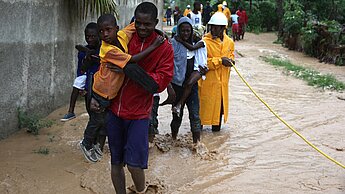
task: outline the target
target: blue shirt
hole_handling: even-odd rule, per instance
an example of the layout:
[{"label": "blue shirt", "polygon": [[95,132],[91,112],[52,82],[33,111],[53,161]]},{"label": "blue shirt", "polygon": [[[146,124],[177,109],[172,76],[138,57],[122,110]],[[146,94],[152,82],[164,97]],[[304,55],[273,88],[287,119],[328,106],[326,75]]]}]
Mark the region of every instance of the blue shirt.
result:
[{"label": "blue shirt", "polygon": [[[86,54],[87,53],[83,52],[79,51],[78,54],[78,63],[77,72],[77,76],[82,76],[80,75],[86,74],[87,76],[86,82],[85,85],[86,90],[88,88],[88,84],[92,73],[92,77],[99,69],[100,62],[99,64],[99,62],[92,65],[88,68],[86,72],[82,72],[81,69],[81,67],[83,63],[83,59],[85,58]],[[99,53],[99,49],[101,48],[98,48],[97,53]],[[88,47],[87,45],[86,47]]]}]

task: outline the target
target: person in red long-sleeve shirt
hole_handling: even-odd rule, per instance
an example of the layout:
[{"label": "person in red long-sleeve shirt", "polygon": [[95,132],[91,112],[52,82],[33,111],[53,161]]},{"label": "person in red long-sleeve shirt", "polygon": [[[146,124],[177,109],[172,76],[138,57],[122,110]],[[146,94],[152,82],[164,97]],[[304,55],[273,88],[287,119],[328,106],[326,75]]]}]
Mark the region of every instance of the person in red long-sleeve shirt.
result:
[{"label": "person in red long-sleeve shirt", "polygon": [[[246,27],[248,23],[248,17],[245,10],[240,6],[239,6],[237,11],[236,12],[236,13],[239,17],[239,26],[240,30],[239,35],[240,35],[240,39],[242,39],[244,38],[245,30],[246,32]],[[241,37],[242,35],[242,38]]]},{"label": "person in red long-sleeve shirt", "polygon": [[[116,193],[126,193],[125,180],[124,165],[126,165],[132,177],[136,193],[144,193],[146,189],[144,169],[148,167],[148,139],[149,119],[152,107],[153,99],[153,93],[158,93],[163,91],[168,85],[172,79],[173,75],[173,49],[171,44],[166,39],[158,48],[153,51],[145,58],[137,63],[154,81],[157,86],[155,91],[150,92],[146,90],[140,85],[126,76],[122,86],[118,94],[113,100],[110,106],[110,110],[108,115],[107,128],[110,152],[111,152],[111,176]],[[152,2],[143,2],[136,7],[135,12],[135,25],[136,31],[128,45],[128,53],[133,56],[145,49],[155,40],[158,35],[155,31],[155,27],[158,22],[157,16],[158,12],[157,8]]]}]

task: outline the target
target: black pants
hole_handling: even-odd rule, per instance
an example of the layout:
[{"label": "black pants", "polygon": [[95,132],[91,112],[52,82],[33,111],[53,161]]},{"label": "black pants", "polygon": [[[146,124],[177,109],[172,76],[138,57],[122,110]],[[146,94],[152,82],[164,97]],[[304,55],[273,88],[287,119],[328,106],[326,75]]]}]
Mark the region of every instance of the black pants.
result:
[{"label": "black pants", "polygon": [[[83,143],[87,149],[88,149],[92,148],[93,144],[95,144],[99,136],[105,136],[107,135],[106,124],[106,115],[107,117],[108,110],[103,111],[105,112],[97,113],[90,110],[91,93],[90,95],[91,90],[88,90],[89,93],[85,96],[85,102],[87,111],[89,115],[89,120],[87,124],[86,128],[84,132],[84,136]],[[89,84],[89,87],[92,87],[92,84]]]},{"label": "black pants", "polygon": [[[201,130],[201,123],[199,115],[199,102],[198,91],[198,87],[197,82],[192,88],[191,95],[187,98],[186,103],[188,109],[191,131],[194,132],[200,132]],[[173,119],[170,125],[171,126],[171,130],[172,132],[177,134],[182,122],[183,112],[184,106],[182,106],[180,112],[180,117],[178,117],[176,113],[173,113]],[[180,99],[183,93],[183,87],[173,84],[172,85],[176,94],[176,100],[174,104],[172,105],[176,105],[176,104]]]},{"label": "black pants", "polygon": [[158,110],[160,97],[158,96],[154,96],[153,99],[153,103],[152,110],[150,118],[149,127],[149,135],[158,134],[159,134],[158,127],[158,117],[157,119],[158,114]]}]

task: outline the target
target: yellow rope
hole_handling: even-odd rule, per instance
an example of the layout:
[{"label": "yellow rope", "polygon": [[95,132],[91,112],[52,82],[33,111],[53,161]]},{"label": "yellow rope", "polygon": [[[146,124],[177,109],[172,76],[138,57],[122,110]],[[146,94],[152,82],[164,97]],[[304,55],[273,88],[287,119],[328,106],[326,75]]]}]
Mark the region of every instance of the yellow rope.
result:
[{"label": "yellow rope", "polygon": [[275,112],[272,109],[262,98],[258,96],[258,95],[252,88],[239,72],[236,67],[232,63],[233,67],[241,79],[248,87],[257,98],[269,109],[271,113],[272,113],[282,122],[290,129],[306,142],[309,145],[321,154],[336,164],[345,169],[345,166],[328,155],[319,149],[314,145],[310,142],[302,135],[296,130],[291,126],[284,120]]}]

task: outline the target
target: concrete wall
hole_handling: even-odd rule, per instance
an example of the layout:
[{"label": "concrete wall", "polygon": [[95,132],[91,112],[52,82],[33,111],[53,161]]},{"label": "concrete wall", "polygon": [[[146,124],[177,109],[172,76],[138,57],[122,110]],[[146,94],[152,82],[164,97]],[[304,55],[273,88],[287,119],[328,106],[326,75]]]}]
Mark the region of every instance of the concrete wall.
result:
[{"label": "concrete wall", "polygon": [[[145,2],[142,0],[115,0],[116,4],[118,5],[117,7],[117,11],[119,16],[118,21],[118,23],[120,27],[121,28],[129,24],[129,23],[131,19],[134,15],[135,7],[142,2]],[[160,23],[158,24],[157,28],[162,28],[162,24],[161,21],[163,17],[163,9],[164,1],[162,0],[147,0],[145,1],[152,2],[157,6],[158,10],[158,18],[160,19]]]},{"label": "concrete wall", "polygon": [[[68,103],[76,68],[76,52],[73,46],[77,43],[84,43],[84,38],[83,31],[85,24],[91,20],[95,21],[95,18],[84,22],[73,20],[69,13],[69,0],[0,0],[0,6],[1,14],[0,21],[1,25],[0,32],[0,65],[1,69],[0,86],[0,139],[4,138],[18,129],[17,109],[44,116],[60,106]],[[134,12],[135,7],[142,1],[136,0],[119,0],[117,1],[121,27],[129,22]],[[163,0],[155,0],[154,2],[160,10],[160,19],[162,14]]]},{"label": "concrete wall", "polygon": [[67,95],[71,89],[70,84],[73,77],[72,61],[74,53],[72,49],[74,45],[71,26],[72,24],[69,20],[68,9],[68,5],[60,0],[46,0],[18,1],[0,0],[1,15],[0,20],[1,26],[0,31],[0,64],[2,72],[0,87],[1,96],[0,101],[0,138],[5,137],[17,129],[17,108],[27,111],[43,115],[48,113],[64,103],[66,103]]}]

